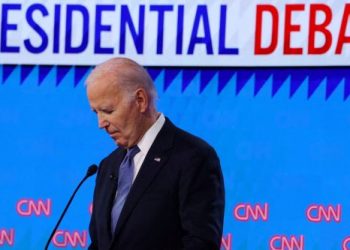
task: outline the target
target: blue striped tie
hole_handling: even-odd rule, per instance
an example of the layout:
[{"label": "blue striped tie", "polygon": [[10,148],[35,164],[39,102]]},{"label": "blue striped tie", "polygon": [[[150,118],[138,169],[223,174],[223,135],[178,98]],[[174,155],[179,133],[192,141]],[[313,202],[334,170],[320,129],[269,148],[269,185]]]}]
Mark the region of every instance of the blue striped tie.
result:
[{"label": "blue striped tie", "polygon": [[118,182],[118,186],[117,191],[112,210],[112,215],[111,213],[112,220],[111,224],[112,234],[113,235],[120,215],[126,199],[132,185],[134,168],[133,158],[140,150],[137,145],[128,150],[126,155],[120,166],[119,173]]}]

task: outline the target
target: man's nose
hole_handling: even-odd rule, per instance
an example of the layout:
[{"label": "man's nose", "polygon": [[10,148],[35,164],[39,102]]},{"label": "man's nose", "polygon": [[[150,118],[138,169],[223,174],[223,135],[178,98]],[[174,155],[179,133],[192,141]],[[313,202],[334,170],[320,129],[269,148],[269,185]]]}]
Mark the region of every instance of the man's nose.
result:
[{"label": "man's nose", "polygon": [[98,127],[102,129],[102,128],[106,128],[109,124],[108,120],[101,114],[98,114]]}]

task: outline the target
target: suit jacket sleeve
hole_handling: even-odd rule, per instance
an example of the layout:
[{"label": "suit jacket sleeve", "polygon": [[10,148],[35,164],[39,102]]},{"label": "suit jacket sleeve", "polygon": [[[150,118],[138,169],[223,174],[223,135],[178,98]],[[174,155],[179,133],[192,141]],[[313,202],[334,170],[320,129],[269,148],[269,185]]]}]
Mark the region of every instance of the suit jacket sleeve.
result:
[{"label": "suit jacket sleeve", "polygon": [[[90,246],[89,244],[88,250],[98,250],[97,234],[96,229],[96,223],[95,218],[96,216],[94,212],[94,209],[92,209],[92,213],[89,226],[89,233],[91,241]],[[96,178],[96,185],[100,178],[99,178],[100,176],[101,168],[103,161],[101,161]],[[94,200],[95,202],[95,197],[96,187],[95,186],[94,197],[93,201]]]},{"label": "suit jacket sleeve", "polygon": [[223,227],[224,203],[224,185],[219,160],[214,150],[209,146],[197,154],[200,156],[194,159],[189,168],[183,169],[180,179],[179,191],[180,213],[181,223],[184,230],[183,245],[185,250],[219,250],[220,248]]},{"label": "suit jacket sleeve", "polygon": [[96,250],[98,249],[97,244],[96,234],[95,229],[95,221],[93,217],[92,217],[90,222],[89,231],[90,236],[91,240],[91,242],[88,248],[88,250]]}]

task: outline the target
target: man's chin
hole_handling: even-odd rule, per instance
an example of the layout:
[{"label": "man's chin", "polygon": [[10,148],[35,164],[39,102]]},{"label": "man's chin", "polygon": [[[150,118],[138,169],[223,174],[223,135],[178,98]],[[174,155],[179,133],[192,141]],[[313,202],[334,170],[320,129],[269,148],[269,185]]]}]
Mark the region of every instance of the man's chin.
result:
[{"label": "man's chin", "polygon": [[117,139],[114,139],[113,137],[114,143],[115,141],[116,146],[124,148],[127,148],[127,144],[125,142],[123,143],[124,142]]}]

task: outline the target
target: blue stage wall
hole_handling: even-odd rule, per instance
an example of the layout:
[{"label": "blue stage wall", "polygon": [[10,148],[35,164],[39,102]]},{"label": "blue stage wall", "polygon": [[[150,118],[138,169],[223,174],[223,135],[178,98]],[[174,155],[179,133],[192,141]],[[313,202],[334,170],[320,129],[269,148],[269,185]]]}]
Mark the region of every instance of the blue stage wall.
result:
[{"label": "blue stage wall", "polygon": [[[310,249],[315,250],[350,249],[350,167],[350,135],[349,131],[350,123],[350,74],[347,68],[169,68],[149,67],[149,71],[155,81],[159,95],[158,108],[177,125],[203,138],[215,147],[220,157],[225,180],[226,192],[225,223],[221,249]],[[90,110],[85,93],[84,80],[93,67],[9,65],[0,65],[0,140],[1,144],[0,205],[0,249],[43,249],[48,237],[72,191],[84,175],[88,166],[99,161],[116,147],[104,131],[98,129],[96,117]],[[86,182],[73,202],[50,248],[82,249],[87,247],[89,241],[87,233],[94,183],[95,176]]]}]

